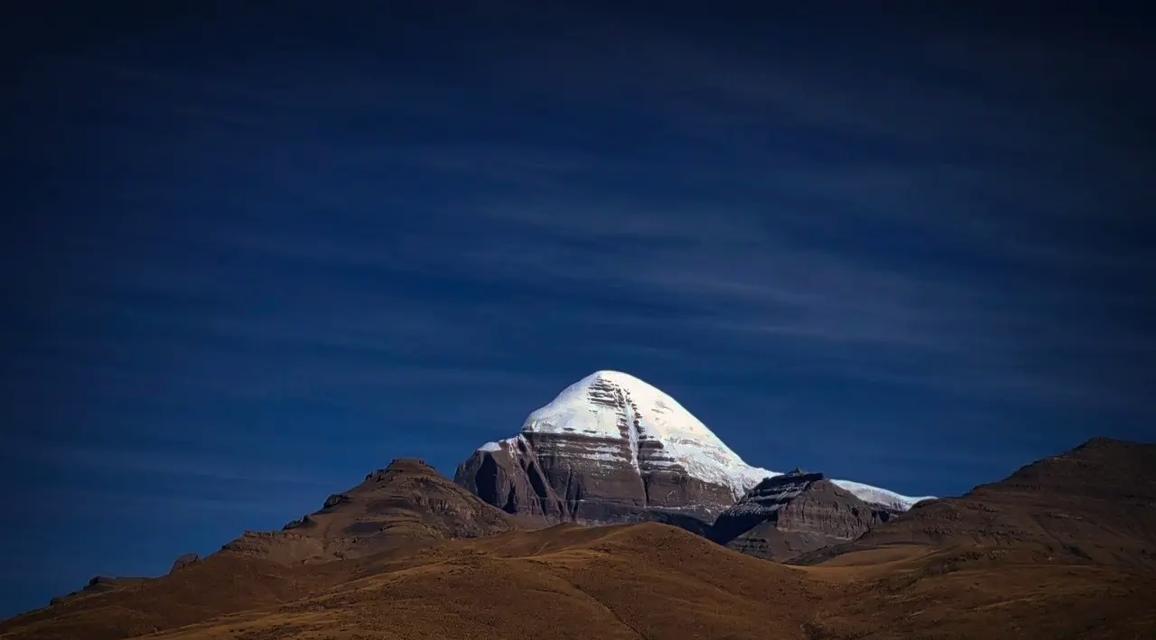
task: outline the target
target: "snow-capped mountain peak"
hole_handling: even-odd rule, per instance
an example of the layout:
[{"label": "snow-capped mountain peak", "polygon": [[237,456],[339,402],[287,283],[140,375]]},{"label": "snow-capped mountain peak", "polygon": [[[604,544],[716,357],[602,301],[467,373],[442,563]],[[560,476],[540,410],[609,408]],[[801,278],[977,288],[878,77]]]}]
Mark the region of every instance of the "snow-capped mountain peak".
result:
[{"label": "snow-capped mountain peak", "polygon": [[663,455],[643,455],[642,463],[651,470],[680,467],[689,475],[704,481],[729,487],[737,499],[762,479],[777,473],[748,465],[704,424],[668,394],[632,375],[618,371],[599,370],[564,389],[553,401],[531,413],[523,425],[522,432],[564,434],[587,438],[629,439],[633,466],[640,465],[640,450],[655,450],[659,444]]},{"label": "snow-capped mountain peak", "polygon": [[[600,369],[562,390],[551,402],[532,412],[525,421],[519,435],[496,442],[488,442],[478,449],[479,453],[515,452],[548,446],[551,461],[566,460],[589,469],[629,469],[639,478],[670,472],[678,472],[729,493],[735,501],[764,479],[783,474],[748,464],[687,409],[668,394],[632,375],[618,371]],[[848,480],[832,481],[866,502],[882,505],[893,510],[904,511],[925,497],[909,497],[884,489]]]}]

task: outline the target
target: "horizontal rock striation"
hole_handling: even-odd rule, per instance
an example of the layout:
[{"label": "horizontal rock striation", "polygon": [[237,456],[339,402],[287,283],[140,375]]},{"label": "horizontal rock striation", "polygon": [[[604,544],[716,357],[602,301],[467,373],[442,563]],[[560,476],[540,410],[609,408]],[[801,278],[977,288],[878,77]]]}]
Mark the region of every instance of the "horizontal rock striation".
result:
[{"label": "horizontal rock striation", "polygon": [[737,503],[719,516],[711,530],[711,535],[716,541],[749,555],[782,561],[787,561],[814,550],[854,540],[874,526],[891,519],[892,514],[884,506],[866,503],[818,473],[796,471],[762,481]]},{"label": "horizontal rock striation", "polygon": [[774,473],[747,465],[699,421],[669,396],[634,377],[617,372],[599,371],[567,388],[551,403],[529,415],[519,436],[482,446],[458,468],[454,481],[510,514],[551,522],[605,523],[652,520],[686,524],[691,528],[711,521],[757,481]]}]

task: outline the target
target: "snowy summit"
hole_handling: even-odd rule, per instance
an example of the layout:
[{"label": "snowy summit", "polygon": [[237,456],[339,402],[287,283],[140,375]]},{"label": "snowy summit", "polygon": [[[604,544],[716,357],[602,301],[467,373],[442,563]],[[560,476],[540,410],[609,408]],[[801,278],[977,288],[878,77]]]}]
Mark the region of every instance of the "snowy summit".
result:
[{"label": "snowy summit", "polygon": [[[632,465],[639,467],[639,450],[650,442],[661,445],[662,459],[649,458],[646,465],[652,469],[656,464],[682,468],[688,475],[709,483],[729,487],[736,500],[764,478],[776,476],[780,473],[748,464],[713,433],[708,427],[668,394],[632,375],[615,370],[599,370],[563,389],[550,403],[530,413],[522,427],[522,433],[556,434],[601,441],[628,441]],[[835,483],[867,502],[881,504],[897,510],[905,510],[924,498],[904,496],[888,490],[852,481],[836,480]],[[609,446],[586,454],[589,458],[611,460],[620,455],[621,447]],[[504,446],[516,446],[518,436],[498,442],[487,442],[479,451],[497,451]]]},{"label": "snowy summit", "polygon": [[630,439],[633,462],[637,467],[640,442],[655,441],[661,444],[671,466],[680,465],[689,475],[705,481],[730,487],[737,498],[765,477],[777,475],[773,472],[748,465],[707,427],[673,398],[655,387],[627,373],[609,370],[595,372],[564,389],[553,401],[530,414],[522,428],[523,432],[568,434],[578,436],[618,439],[624,435]]}]

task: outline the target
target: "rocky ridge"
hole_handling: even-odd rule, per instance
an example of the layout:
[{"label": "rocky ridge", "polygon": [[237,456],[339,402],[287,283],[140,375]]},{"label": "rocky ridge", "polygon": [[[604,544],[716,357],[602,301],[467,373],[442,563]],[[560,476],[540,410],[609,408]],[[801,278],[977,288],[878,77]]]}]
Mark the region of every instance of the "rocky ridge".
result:
[{"label": "rocky ridge", "polygon": [[[344,534],[349,524],[393,518],[405,535],[378,539],[380,554],[327,561],[285,561],[272,555],[221,551],[153,579],[96,580],[90,589],[49,606],[0,623],[0,638],[7,640],[117,640],[143,636],[173,640],[351,637],[414,638],[483,637],[622,638],[879,638],[1074,637],[1099,639],[1151,637],[1156,625],[1151,595],[1156,589],[1156,568],[1148,561],[1156,537],[1153,516],[1156,446],[1097,439],[1075,450],[1025,467],[1004,481],[975,488],[967,497],[924,503],[830,553],[817,566],[791,568],[734,553],[682,530],[655,524],[587,528],[568,525],[460,539],[437,537],[478,531],[472,506],[460,511],[436,496],[462,496],[420,464],[400,461],[366,479],[369,484],[326,501],[330,505],[282,534],[298,536],[325,531]],[[858,522],[828,502],[831,493],[841,507],[855,499],[818,474],[797,473],[763,482],[729,513],[741,530],[752,522],[806,532],[809,514],[823,515],[829,527],[853,534]],[[412,532],[430,532],[437,542],[407,553]],[[369,503],[392,495],[400,511],[378,509]],[[442,517],[450,514],[465,524],[442,529]],[[809,500],[815,506],[792,517],[791,510]],[[498,513],[499,528],[507,517],[487,506],[481,513]],[[402,545],[400,554],[388,554],[393,543]]]},{"label": "rocky ridge", "polygon": [[807,552],[856,539],[870,528],[888,520],[895,514],[881,505],[869,504],[825,478],[822,473],[807,473],[796,471],[763,480],[736,504],[722,513],[712,527],[711,536],[715,541],[746,554],[779,561],[789,561]]},{"label": "rocky ridge", "polygon": [[[456,470],[455,481],[497,508],[533,521],[597,524],[651,520],[679,523],[692,529],[712,522],[762,480],[780,474],[747,464],[698,419],[670,396],[630,374],[606,370],[595,372],[563,390],[553,401],[530,414],[516,436],[482,445]],[[903,511],[919,500],[858,482],[835,480],[842,488],[890,511]]]}]

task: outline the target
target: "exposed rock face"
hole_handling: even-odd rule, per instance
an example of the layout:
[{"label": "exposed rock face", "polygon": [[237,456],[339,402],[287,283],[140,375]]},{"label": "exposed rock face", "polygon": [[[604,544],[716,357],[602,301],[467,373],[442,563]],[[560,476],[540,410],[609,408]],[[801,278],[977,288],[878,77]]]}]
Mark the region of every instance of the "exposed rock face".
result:
[{"label": "exposed rock face", "polygon": [[550,522],[567,521],[602,523],[648,520],[675,522],[687,519],[710,522],[748,488],[774,472],[747,465],[695,417],[667,395],[636,378],[619,372],[599,371],[566,389],[554,401],[531,414],[517,437],[484,445],[457,469],[455,481],[504,511]]},{"label": "exposed rock face", "polygon": [[1097,438],[1063,454],[1043,459],[1024,467],[1003,481],[979,486],[962,497],[927,501],[916,505],[902,517],[875,528],[856,541],[808,555],[804,560],[809,563],[820,562],[835,555],[899,545],[950,546],[960,548],[981,548],[1005,555],[1012,552],[1051,562],[1091,562],[1132,567],[1156,567],[1156,445]]},{"label": "exposed rock face", "polygon": [[321,510],[290,523],[280,532],[248,532],[224,547],[225,551],[262,557],[285,563],[316,562],[365,556],[385,551],[414,549],[448,538],[477,537],[511,530],[515,526],[509,516],[441,476],[437,471],[420,460],[398,458],[386,468],[367,475],[365,481],[348,491],[330,496]]},{"label": "exposed rock face", "polygon": [[[530,414],[517,436],[485,444],[458,468],[454,481],[506,512],[540,522],[574,521],[593,524],[653,520],[671,523],[693,531],[703,531],[715,518],[759,482],[778,473],[747,464],[706,426],[670,396],[631,375],[614,371],[597,371],[562,391],[552,402]],[[868,501],[899,513],[920,500],[856,482],[837,480],[833,483]]]},{"label": "exposed rock face", "polygon": [[[189,640],[212,638],[489,638],[690,638],[1082,638],[1156,638],[1152,593],[1156,593],[1156,567],[1144,563],[1156,540],[1153,506],[1156,502],[1156,447],[1098,440],[1076,450],[1026,467],[1004,482],[978,488],[967,497],[927,503],[866,533],[850,546],[861,553],[803,571],[731,553],[700,538],[654,524],[593,529],[565,526],[451,543],[404,559],[389,557],[288,565],[236,553],[218,553],[158,579],[95,579],[92,586],[49,607],[0,622],[3,640],[115,640],[144,637]],[[825,480],[795,477],[764,485],[748,497],[749,511],[785,521],[791,508],[828,485]],[[415,477],[402,473],[395,495],[411,510],[404,484]],[[323,525],[330,516],[315,513],[302,533]],[[344,504],[357,504],[365,495],[355,489]],[[826,521],[846,526],[846,519],[827,516]]]},{"label": "exposed rock face", "polygon": [[712,529],[712,537],[719,542],[746,554],[781,561],[787,561],[807,552],[858,538],[871,527],[889,519],[892,514],[880,505],[870,505],[828,480],[820,473],[805,473],[798,471],[764,480],[750,491],[743,499],[720,515]]},{"label": "exposed rock face", "polygon": [[525,433],[502,444],[499,450],[480,450],[458,468],[455,478],[460,485],[474,492],[485,501],[509,513],[544,522],[572,521],[595,524],[635,521],[660,521],[675,524],[687,519],[690,528],[710,520],[735,500],[729,488],[706,482],[674,470],[641,471],[622,458],[607,464],[605,460],[595,463],[585,456],[592,446],[609,447],[612,443],[550,434]]}]

